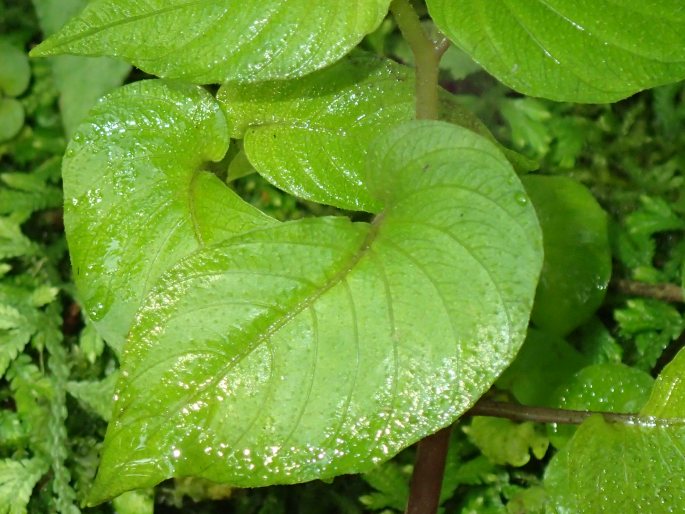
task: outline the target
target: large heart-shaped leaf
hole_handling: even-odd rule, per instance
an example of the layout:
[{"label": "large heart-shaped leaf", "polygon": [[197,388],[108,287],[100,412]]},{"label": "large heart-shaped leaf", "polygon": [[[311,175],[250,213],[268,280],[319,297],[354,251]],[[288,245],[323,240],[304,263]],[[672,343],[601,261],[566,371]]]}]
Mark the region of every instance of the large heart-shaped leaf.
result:
[{"label": "large heart-shaped leaf", "polygon": [[[378,211],[381,205],[367,190],[362,179],[369,142],[397,123],[413,119],[415,115],[415,77],[412,69],[376,55],[358,52],[330,67],[298,80],[276,81],[244,85],[232,83],[223,85],[217,96],[229,119],[232,137],[243,138],[247,157],[260,174],[277,186],[300,197],[350,210]],[[444,119],[470,129],[495,141],[483,123],[445,91],[441,91],[441,113]]]},{"label": "large heart-shaped leaf", "polygon": [[682,512],[685,507],[685,411],[685,388],[682,378],[685,373],[685,352],[681,351],[657,379],[651,398],[631,424],[608,423],[600,416],[592,417],[582,424],[567,445],[552,461],[546,470],[545,485],[551,496],[551,512],[584,514],[624,512],[642,512],[657,513]]},{"label": "large heart-shaped leaf", "polygon": [[114,92],[96,106],[85,124],[76,132],[67,150],[63,166],[65,205],[65,223],[74,274],[81,301],[100,332],[111,344],[120,347],[143,297],[156,278],[181,258],[202,246],[271,220],[233,195],[215,175],[202,171],[203,162],[222,159],[227,149],[229,140],[225,118],[215,101],[203,88],[159,81],[146,81],[129,85]]},{"label": "large heart-shaped leaf", "polygon": [[499,0],[427,0],[429,12],[440,29],[498,79],[521,93],[563,101],[584,102],[609,102],[624,98],[640,90],[685,78],[685,11],[681,0],[655,0],[647,3],[642,0]]},{"label": "large heart-shaped leaf", "polygon": [[366,34],[374,30],[386,15],[390,0],[357,0],[342,2],[335,0],[321,0],[314,2],[307,0],[208,0],[191,2],[187,0],[94,0],[59,32],[42,43],[31,54],[41,56],[69,53],[81,55],[111,55],[121,57],[149,73],[168,78],[181,78],[198,83],[219,83],[227,80],[252,81],[287,78],[301,76],[334,62],[354,48]]},{"label": "large heart-shaped leaf", "polygon": [[366,184],[383,209],[372,223],[353,223],[345,218],[311,218],[253,230],[199,250],[169,270],[158,281],[140,309],[126,345],[113,420],[108,429],[102,461],[90,501],[98,502],[128,489],[149,486],[171,476],[200,476],[240,486],[291,483],[365,470],[451,422],[484,393],[516,353],[524,337],[542,259],[541,237],[535,214],[513,169],[492,143],[466,129],[441,122],[409,122],[373,143]]}]

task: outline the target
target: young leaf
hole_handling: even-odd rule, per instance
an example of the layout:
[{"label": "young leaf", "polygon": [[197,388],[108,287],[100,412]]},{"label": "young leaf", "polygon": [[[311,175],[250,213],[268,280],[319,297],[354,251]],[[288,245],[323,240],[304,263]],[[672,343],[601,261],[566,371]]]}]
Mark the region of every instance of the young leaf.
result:
[{"label": "young leaf", "polygon": [[591,513],[602,512],[679,512],[685,507],[685,429],[684,418],[685,392],[682,377],[685,372],[685,352],[681,351],[664,370],[657,380],[649,400],[640,413],[634,424],[607,423],[601,416],[593,416],[580,426],[571,440],[549,465],[545,477],[545,485],[550,494],[556,512]]},{"label": "young leaf", "polygon": [[437,26],[453,41],[498,79],[521,93],[562,101],[597,103],[615,101],[629,96],[638,91],[685,78],[685,17],[681,0],[658,0],[649,4],[639,0],[586,0],[570,2],[566,0],[515,0],[504,3],[487,0],[427,0],[428,9]]},{"label": "young leaf", "polygon": [[590,318],[601,304],[611,275],[611,253],[608,239],[607,216],[589,191],[579,183],[564,177],[531,176],[522,179],[527,192],[534,205],[542,226],[544,237],[545,259],[532,316],[533,322],[540,328],[550,333],[564,336]]},{"label": "young leaf", "polygon": [[82,55],[109,55],[121,57],[147,72],[165,78],[181,78],[196,83],[219,83],[231,80],[248,82],[299,77],[337,61],[357,45],[366,34],[372,32],[386,16],[390,0],[319,1],[297,0],[286,2],[279,0],[206,0],[198,3],[185,0],[154,0],[143,2],[135,0],[94,0],[61,30],[32,50],[33,57],[68,53]]},{"label": "young leaf", "polygon": [[94,108],[86,123],[79,128],[67,150],[63,168],[65,203],[65,222],[75,280],[88,315],[104,338],[115,347],[120,347],[145,293],[156,279],[173,264],[198,248],[270,220],[234,195],[216,176],[202,170],[203,162],[222,159],[229,145],[226,122],[218,105],[208,93],[199,87],[160,81],[143,81],[115,90]]},{"label": "young leaf", "polygon": [[309,218],[254,230],[197,251],[160,277],[138,313],[125,347],[113,419],[108,428],[100,470],[90,500],[96,503],[128,489],[150,486],[170,476],[199,476],[239,486],[291,483],[367,470],[412,443],[452,422],[483,394],[516,353],[524,337],[542,257],[540,234],[535,214],[513,169],[493,144],[463,128],[440,122],[409,122],[371,144],[368,182],[370,191],[385,208],[372,224],[351,222],[344,218]]},{"label": "young leaf", "polygon": [[[368,143],[397,123],[413,119],[415,114],[414,74],[411,69],[375,55],[359,52],[326,69],[301,79],[289,81],[276,81],[245,85],[230,83],[222,86],[217,97],[227,115],[233,138],[244,138],[244,149],[249,160],[259,173],[276,186],[302,198],[351,210],[379,211],[379,205],[366,188],[363,179]],[[485,126],[471,113],[443,90],[441,111],[445,119],[466,127],[487,137],[492,137]]]},{"label": "young leaf", "polygon": [[470,439],[482,452],[489,460],[496,464],[522,467],[530,461],[531,453],[538,459],[542,459],[547,451],[549,444],[548,438],[537,430],[535,424],[531,422],[517,423],[507,419],[477,416],[472,419],[470,426],[463,428]]}]

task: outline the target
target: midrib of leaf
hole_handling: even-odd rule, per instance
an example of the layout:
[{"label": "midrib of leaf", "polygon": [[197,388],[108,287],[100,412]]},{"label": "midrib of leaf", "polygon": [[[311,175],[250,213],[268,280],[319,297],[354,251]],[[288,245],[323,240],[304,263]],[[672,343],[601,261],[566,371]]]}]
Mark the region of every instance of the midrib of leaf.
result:
[{"label": "midrib of leaf", "polygon": [[[194,5],[213,3],[216,0],[198,0],[156,10],[151,12],[129,17],[123,19],[110,22],[88,30],[83,31],[76,35],[62,39],[57,43],[48,47],[49,51],[54,51],[73,42],[81,40],[99,32],[112,28],[170,12],[177,10],[181,10]],[[34,54],[35,56],[48,55],[40,51]],[[38,50],[43,45],[39,45]]]},{"label": "midrib of leaf", "polygon": [[193,229],[194,235],[200,247],[205,247],[205,241],[201,231],[198,219],[196,203],[195,199],[196,191],[195,193],[198,178],[203,171],[197,170],[193,170],[188,189],[188,207]]}]

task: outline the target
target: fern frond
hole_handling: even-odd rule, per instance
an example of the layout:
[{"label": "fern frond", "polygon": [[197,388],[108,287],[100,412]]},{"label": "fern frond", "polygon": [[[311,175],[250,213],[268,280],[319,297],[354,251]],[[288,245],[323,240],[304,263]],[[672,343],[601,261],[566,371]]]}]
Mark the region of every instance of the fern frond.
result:
[{"label": "fern frond", "polygon": [[28,505],[34,486],[46,472],[48,468],[47,464],[43,459],[38,458],[23,460],[13,460],[9,459],[0,461],[0,514],[26,514]]}]

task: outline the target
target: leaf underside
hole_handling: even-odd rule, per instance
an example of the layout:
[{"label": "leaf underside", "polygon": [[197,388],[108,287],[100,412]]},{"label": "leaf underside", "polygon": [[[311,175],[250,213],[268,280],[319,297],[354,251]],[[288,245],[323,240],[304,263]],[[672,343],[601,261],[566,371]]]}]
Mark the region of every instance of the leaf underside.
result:
[{"label": "leaf underside", "polygon": [[302,76],[336,61],[357,45],[366,34],[374,30],[386,15],[390,0],[319,1],[293,0],[286,2],[279,0],[154,0],[143,2],[135,0],[94,0],[61,30],[34,49],[32,56],[42,56],[66,53],[81,55],[110,55],[121,57],[147,72],[165,78],[180,78],[197,83],[219,83],[230,80],[253,82]]},{"label": "leaf underside", "polygon": [[488,0],[427,0],[428,9],[437,26],[452,40],[499,80],[523,94],[563,101],[598,103],[615,101],[629,96],[641,90],[685,78],[685,12],[681,0],[621,0],[582,0],[570,2],[566,0],[510,0],[495,2]]},{"label": "leaf underside", "polygon": [[[204,160],[220,158],[226,131],[216,104],[201,90],[157,80],[125,87],[101,102],[70,148],[65,167],[68,214],[68,235],[75,262],[99,269],[77,279],[98,325],[121,339],[128,332],[112,421],[108,429],[101,466],[90,500],[96,503],[129,489],[145,487],[172,476],[200,476],[241,487],[297,482],[365,470],[451,422],[483,394],[513,357],[523,340],[542,258],[541,239],[536,217],[511,166],[493,144],[465,129],[440,122],[410,122],[373,143],[363,184],[383,209],[373,223],[353,223],[345,218],[317,218],[279,224],[251,209],[212,176],[199,171]],[[209,182],[197,195],[192,180]],[[151,135],[172,119],[174,128]],[[92,310],[105,300],[108,308]],[[217,144],[207,138],[213,129]]]}]

